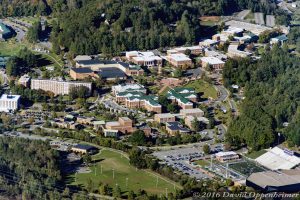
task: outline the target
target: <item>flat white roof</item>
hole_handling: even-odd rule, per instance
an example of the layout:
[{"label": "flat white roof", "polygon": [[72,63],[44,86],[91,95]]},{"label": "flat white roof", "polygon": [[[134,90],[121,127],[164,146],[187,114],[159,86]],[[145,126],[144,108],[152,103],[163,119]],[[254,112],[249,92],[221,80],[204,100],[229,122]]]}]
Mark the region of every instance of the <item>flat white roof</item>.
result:
[{"label": "flat white roof", "polygon": [[243,32],[245,30],[243,28],[233,27],[229,27],[228,29],[223,31],[224,33],[228,33],[232,34],[239,33]]},{"label": "flat white roof", "polygon": [[188,49],[193,50],[200,50],[203,48],[199,46],[190,46],[188,47],[178,47],[173,49],[176,51],[184,51]]},{"label": "flat white roof", "polygon": [[74,60],[77,61],[88,60],[92,60],[92,58],[90,56],[86,55],[79,55],[77,56],[76,56]]},{"label": "flat white roof", "polygon": [[300,164],[300,158],[294,155],[291,155],[287,154],[284,150],[278,147],[274,147],[274,148],[270,150],[264,154],[255,159],[257,162],[266,167],[272,170],[286,169],[291,169],[296,166]]},{"label": "flat white roof", "polygon": [[223,64],[226,62],[224,62],[218,58],[214,57],[203,57],[202,56],[201,61],[214,65],[215,64]]},{"label": "flat white roof", "polygon": [[233,156],[238,154],[232,151],[227,151],[229,152],[219,152],[215,154],[215,155],[219,157],[228,156]]},{"label": "flat white roof", "polygon": [[18,95],[11,95],[3,94],[0,99],[1,100],[6,101],[4,100],[8,101],[6,100],[12,101],[16,101],[22,96]]},{"label": "flat white roof", "polygon": [[118,93],[121,92],[123,92],[129,90],[143,90],[145,89],[143,85],[139,84],[131,83],[130,84],[126,84],[124,85],[120,84],[118,85],[112,86],[112,90]]},{"label": "flat white roof", "polygon": [[200,109],[198,108],[195,108],[191,109],[182,109],[181,108],[180,113],[202,113],[204,112]]},{"label": "flat white roof", "polygon": [[218,41],[210,39],[206,39],[204,40],[200,42],[199,41],[199,45],[212,45],[218,43]]},{"label": "flat white roof", "polygon": [[117,121],[110,121],[112,122],[108,122],[107,121],[106,126],[118,126],[121,124]]},{"label": "flat white roof", "polygon": [[177,53],[175,54],[171,54],[168,56],[172,59],[176,61],[190,61],[191,59],[184,54],[182,53]]},{"label": "flat white roof", "polygon": [[170,118],[176,116],[174,114],[168,113],[163,113],[159,114],[155,114],[155,117],[164,118]]}]

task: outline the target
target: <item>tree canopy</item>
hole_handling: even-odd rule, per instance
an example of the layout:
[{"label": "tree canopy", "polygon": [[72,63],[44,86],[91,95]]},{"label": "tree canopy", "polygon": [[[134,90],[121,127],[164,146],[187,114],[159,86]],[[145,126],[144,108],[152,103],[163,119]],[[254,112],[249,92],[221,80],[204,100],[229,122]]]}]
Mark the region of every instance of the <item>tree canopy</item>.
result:
[{"label": "tree canopy", "polygon": [[[238,146],[246,144],[254,150],[257,150],[269,147],[274,142],[278,132],[284,132],[291,145],[300,145],[299,137],[299,132],[296,125],[299,121],[300,117],[300,111],[299,107],[300,99],[299,79],[300,71],[298,67],[300,63],[299,58],[290,54],[287,49],[279,47],[275,45],[271,51],[265,53],[258,62],[253,63],[248,60],[231,60],[226,63],[223,74],[226,85],[237,84],[244,87],[245,91],[245,98],[242,103],[240,115],[233,121],[228,130],[227,137],[227,141],[233,145]],[[284,122],[289,122],[291,125],[286,128],[283,126]]]}]

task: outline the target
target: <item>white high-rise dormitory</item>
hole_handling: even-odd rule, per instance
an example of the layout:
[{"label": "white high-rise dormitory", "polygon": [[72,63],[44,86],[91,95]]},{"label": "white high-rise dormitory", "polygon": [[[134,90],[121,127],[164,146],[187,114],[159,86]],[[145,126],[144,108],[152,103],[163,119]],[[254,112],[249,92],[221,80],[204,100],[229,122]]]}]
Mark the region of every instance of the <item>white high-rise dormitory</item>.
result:
[{"label": "white high-rise dormitory", "polygon": [[39,90],[40,89],[45,91],[49,91],[54,93],[54,95],[68,95],[70,91],[71,88],[83,86],[87,87],[89,90],[90,93],[92,89],[92,83],[86,82],[82,82],[64,81],[55,80],[43,79],[32,79],[31,82],[31,89]]},{"label": "white high-rise dormitory", "polygon": [[0,112],[7,112],[14,111],[19,109],[20,99],[20,95],[13,95],[3,94],[0,99]]}]

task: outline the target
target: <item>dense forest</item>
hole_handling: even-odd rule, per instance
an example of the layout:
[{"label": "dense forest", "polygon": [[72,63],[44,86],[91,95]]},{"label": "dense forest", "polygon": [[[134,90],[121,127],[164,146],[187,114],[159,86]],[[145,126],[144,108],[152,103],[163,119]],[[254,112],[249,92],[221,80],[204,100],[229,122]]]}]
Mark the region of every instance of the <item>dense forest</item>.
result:
[{"label": "dense forest", "polygon": [[93,54],[97,53],[112,54],[117,54],[125,50],[142,49],[153,49],[166,46],[191,45],[198,41],[202,34],[202,28],[199,22],[199,17],[206,15],[222,15],[231,13],[246,8],[250,8],[256,11],[261,11],[268,13],[274,12],[275,4],[268,1],[238,0],[202,0],[194,1],[188,0],[174,1],[170,0],[150,1],[146,0],[138,1],[112,1],[91,1],[79,9],[73,9],[58,16],[58,21],[53,27],[51,38],[54,52],[59,53],[61,49],[66,49],[75,54]]},{"label": "dense forest", "polygon": [[15,197],[22,196],[22,199],[60,199],[61,197],[58,191],[54,192],[61,180],[59,161],[59,156],[58,152],[51,149],[48,143],[40,141],[33,141],[15,138],[1,137],[0,140],[0,194],[2,195]]},{"label": "dense forest", "polygon": [[[242,144],[246,144],[254,150],[268,147],[277,141],[278,133],[283,133],[290,146],[300,145],[300,133],[299,129],[300,115],[300,78],[300,68],[299,70],[300,61],[298,57],[291,55],[288,51],[287,46],[280,47],[274,46],[272,50],[265,53],[258,62],[252,63],[248,60],[231,60],[226,63],[223,76],[224,76],[225,85],[229,88],[231,84],[237,84],[244,87],[245,93],[245,98],[241,106],[241,113],[239,117],[233,121],[228,130],[227,139],[229,143],[235,146],[239,146]],[[284,127],[285,122],[289,123],[289,127]]]}]

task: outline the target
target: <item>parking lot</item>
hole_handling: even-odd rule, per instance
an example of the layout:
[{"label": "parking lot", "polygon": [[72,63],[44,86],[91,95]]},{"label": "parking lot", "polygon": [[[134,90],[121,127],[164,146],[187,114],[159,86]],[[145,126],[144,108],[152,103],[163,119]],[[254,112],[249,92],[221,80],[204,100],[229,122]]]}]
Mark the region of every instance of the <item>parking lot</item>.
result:
[{"label": "parking lot", "polygon": [[205,178],[209,178],[209,176],[203,173],[190,164],[190,161],[194,160],[198,160],[204,157],[204,153],[203,153],[197,148],[184,148],[180,149],[172,150],[168,151],[154,152],[153,155],[157,157],[159,159],[167,164],[167,165],[172,167],[172,168],[182,172],[183,173],[192,177],[194,177],[198,180]]}]

